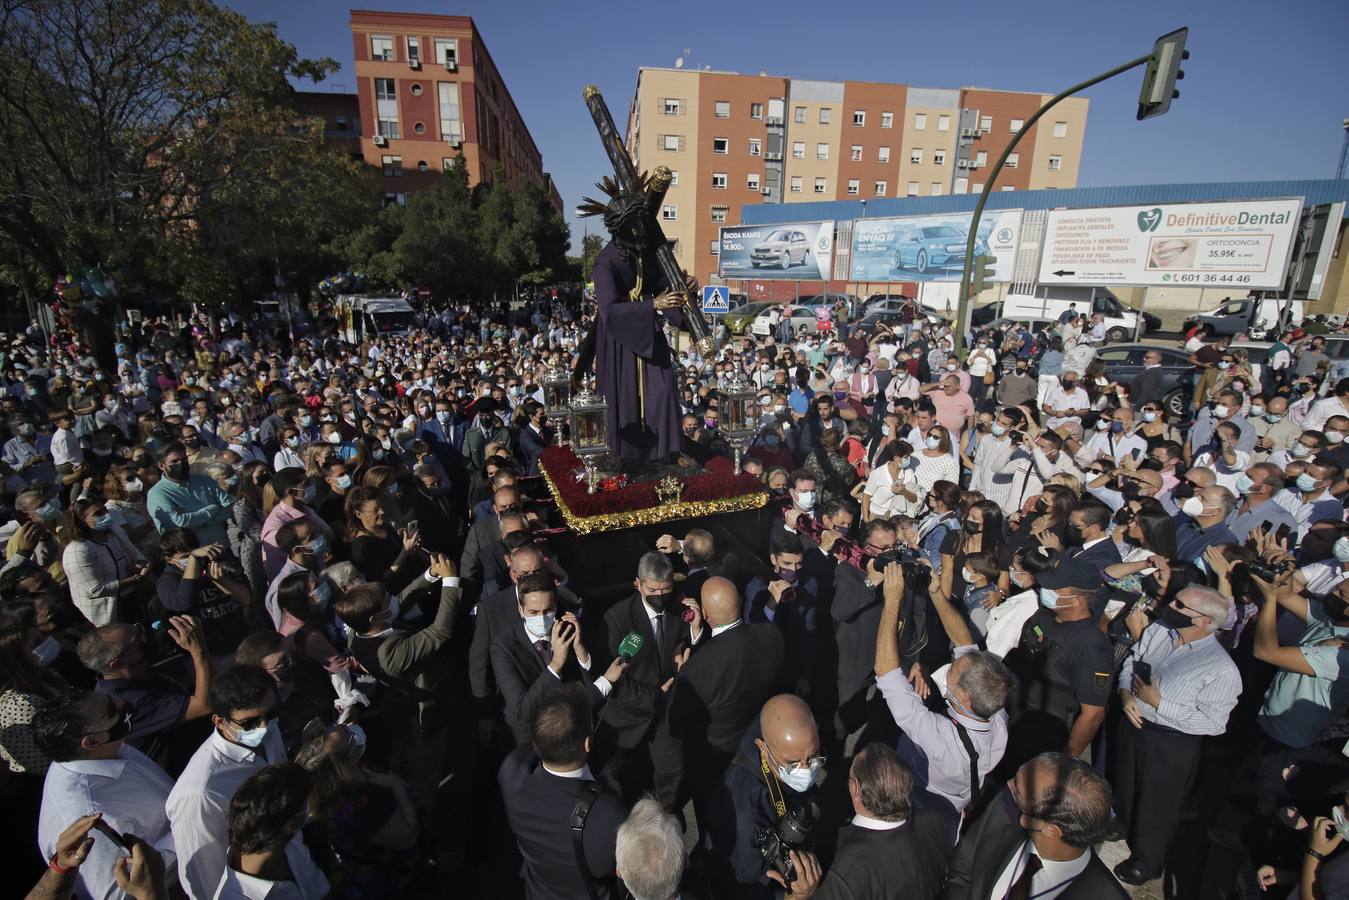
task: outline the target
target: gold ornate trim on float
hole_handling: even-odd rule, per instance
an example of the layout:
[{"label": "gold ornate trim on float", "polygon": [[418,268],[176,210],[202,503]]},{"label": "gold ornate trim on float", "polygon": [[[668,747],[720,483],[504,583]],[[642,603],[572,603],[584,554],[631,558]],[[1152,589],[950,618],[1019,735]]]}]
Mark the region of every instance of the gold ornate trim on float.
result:
[{"label": "gold ornate trim on float", "polygon": [[568,527],[579,535],[661,523],[676,520],[756,509],[766,505],[768,498],[767,492],[756,492],[751,494],[701,501],[683,501],[663,502],[658,505],[634,510],[590,516],[577,516],[569,509],[549,472],[541,465],[540,472]]}]

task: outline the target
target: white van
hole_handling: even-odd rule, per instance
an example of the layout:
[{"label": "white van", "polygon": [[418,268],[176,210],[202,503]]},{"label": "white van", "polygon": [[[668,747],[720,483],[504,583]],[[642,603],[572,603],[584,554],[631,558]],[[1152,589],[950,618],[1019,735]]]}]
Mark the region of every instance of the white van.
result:
[{"label": "white van", "polygon": [[1144,322],[1143,332],[1159,328],[1161,323],[1159,318],[1124,305],[1108,288],[1088,286],[1042,285],[1036,287],[1034,295],[1009,294],[1000,303],[997,315],[1005,319],[1016,320],[1025,317],[1056,319],[1071,309],[1078,314],[1103,314],[1107,342],[1122,342],[1132,340],[1141,314]]},{"label": "white van", "polygon": [[334,302],[334,311],[339,323],[340,338],[357,345],[364,340],[385,336],[408,336],[416,323],[416,314],[410,304],[400,296],[339,295]]}]

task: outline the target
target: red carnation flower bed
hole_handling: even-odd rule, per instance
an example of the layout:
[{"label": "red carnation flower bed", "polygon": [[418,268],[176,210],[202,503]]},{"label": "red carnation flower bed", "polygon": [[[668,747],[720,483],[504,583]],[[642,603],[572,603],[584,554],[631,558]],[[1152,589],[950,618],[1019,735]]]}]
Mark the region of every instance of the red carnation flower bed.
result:
[{"label": "red carnation flower bed", "polygon": [[[629,482],[621,476],[602,478],[595,494],[589,494],[584,479],[576,477],[584,471],[583,462],[571,448],[554,446],[544,449],[540,456],[540,466],[547,474],[563,502],[574,516],[585,517],[626,512],[660,505],[655,481]],[[679,478],[684,486],[680,502],[698,502],[742,496],[763,490],[762,482],[751,474],[733,475],[732,461],[714,456],[699,473]]]}]

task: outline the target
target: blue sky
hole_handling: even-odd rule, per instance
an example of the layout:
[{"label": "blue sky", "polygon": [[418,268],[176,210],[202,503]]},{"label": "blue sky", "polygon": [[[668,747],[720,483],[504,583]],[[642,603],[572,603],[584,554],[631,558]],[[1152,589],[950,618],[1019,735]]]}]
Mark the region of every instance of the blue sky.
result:
[{"label": "blue sky", "polygon": [[[1073,0],[1012,2],[918,3],[907,0],[858,0],[829,4],[782,0],[772,3],[678,0],[667,2],[460,0],[451,5],[417,0],[370,1],[364,8],[472,15],[563,195],[574,236],[582,233],[573,208],[609,166],[579,93],[587,82],[599,84],[621,129],[639,66],[669,66],[682,55],[690,66],[814,79],[887,81],[938,87],[978,86],[1052,93],[1148,51],[1155,37],[1185,24],[1191,28],[1181,97],[1166,116],[1141,123],[1134,121],[1142,70],[1126,73],[1087,92],[1091,101],[1080,181],[1081,186],[1198,181],[1232,181],[1333,177],[1349,109],[1349,70],[1342,45],[1349,32],[1349,3],[1344,0],[1196,0],[1189,2]],[[272,21],[303,56],[332,56],[343,69],[318,88],[354,85],[347,4],[324,0],[222,0],[254,21]]]}]

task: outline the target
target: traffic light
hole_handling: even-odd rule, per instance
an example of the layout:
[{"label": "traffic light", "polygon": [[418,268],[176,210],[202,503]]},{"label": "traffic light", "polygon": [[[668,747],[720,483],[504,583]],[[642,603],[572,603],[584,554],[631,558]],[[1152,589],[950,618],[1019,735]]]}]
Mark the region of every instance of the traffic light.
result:
[{"label": "traffic light", "polygon": [[1150,60],[1147,64],[1139,100],[1137,119],[1142,120],[1162,115],[1168,111],[1172,101],[1181,95],[1175,87],[1176,82],[1184,78],[1184,74],[1179,65],[1191,55],[1184,49],[1189,29],[1184,27],[1156,39]]},{"label": "traffic light", "polygon": [[974,258],[971,276],[970,296],[976,296],[991,286],[994,278],[993,267],[996,263],[997,257],[990,255],[979,255]]}]

